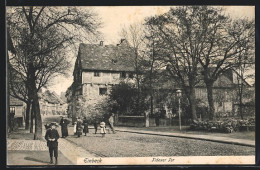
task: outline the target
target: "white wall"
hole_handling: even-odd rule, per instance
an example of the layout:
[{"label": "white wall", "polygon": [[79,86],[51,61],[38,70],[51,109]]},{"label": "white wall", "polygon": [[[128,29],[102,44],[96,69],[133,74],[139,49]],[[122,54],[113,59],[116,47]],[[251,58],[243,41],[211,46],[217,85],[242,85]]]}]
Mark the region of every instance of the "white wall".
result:
[{"label": "white wall", "polygon": [[83,85],[85,83],[91,83],[108,84],[118,84],[120,79],[120,73],[108,73],[100,72],[100,76],[99,77],[95,77],[94,74],[94,72],[83,72],[82,75],[82,81]]},{"label": "white wall", "polygon": [[126,73],[126,78],[120,78],[120,72],[113,72],[109,73],[105,72],[99,72],[100,74],[99,78],[94,76],[94,71],[91,72],[82,72],[82,81],[83,85],[85,83],[102,84],[118,84],[123,80],[128,81],[133,83],[134,81],[134,79],[127,78],[130,76],[128,75],[130,74]]}]

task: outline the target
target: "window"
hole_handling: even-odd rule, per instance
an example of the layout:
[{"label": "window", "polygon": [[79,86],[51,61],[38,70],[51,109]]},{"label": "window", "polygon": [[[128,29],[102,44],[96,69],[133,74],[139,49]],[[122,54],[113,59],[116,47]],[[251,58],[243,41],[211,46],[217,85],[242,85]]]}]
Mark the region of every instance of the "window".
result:
[{"label": "window", "polygon": [[107,88],[99,88],[99,95],[106,95],[107,93]]},{"label": "window", "polygon": [[133,73],[129,73],[129,78],[133,78]]},{"label": "window", "polygon": [[100,72],[96,72],[98,71],[94,72],[94,77],[100,77]]},{"label": "window", "polygon": [[15,115],[15,107],[10,107],[10,114],[11,114]]},{"label": "window", "polygon": [[121,72],[120,75],[121,78],[126,78],[126,73],[125,72]]}]

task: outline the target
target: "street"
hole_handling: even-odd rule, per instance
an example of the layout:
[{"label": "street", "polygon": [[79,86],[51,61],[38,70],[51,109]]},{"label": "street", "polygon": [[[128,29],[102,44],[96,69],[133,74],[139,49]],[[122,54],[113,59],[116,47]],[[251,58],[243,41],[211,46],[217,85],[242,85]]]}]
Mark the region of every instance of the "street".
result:
[{"label": "street", "polygon": [[[92,128],[87,136],[82,136],[79,138],[71,135],[68,137],[66,139],[84,148],[88,151],[102,157],[140,157],[163,156],[206,156],[225,155],[229,156],[234,155],[255,155],[255,149],[251,147],[242,146],[212,142],[199,140],[187,139],[173,137],[159,136],[119,132],[115,134],[106,134],[106,138],[101,138],[101,134],[93,134],[93,130]],[[72,128],[69,128],[69,134],[72,134]]]},{"label": "street", "polygon": [[[92,154],[96,155],[100,157],[140,157],[163,156],[213,156],[222,155],[228,156],[237,155],[235,156],[244,155],[255,155],[255,148],[251,147],[228,144],[206,141],[203,140],[187,139],[175,137],[160,136],[144,134],[139,134],[124,132],[117,132],[116,134],[112,134],[107,133],[105,137],[101,138],[100,129],[97,134],[94,134],[94,130],[91,125],[90,132],[86,136],[82,135],[79,139],[76,135],[73,135],[73,128],[70,124],[69,129],[69,135],[66,140],[79,146],[85,149]],[[54,120],[54,117],[49,117],[48,119]],[[60,132],[60,126],[59,129],[59,134]]]}]

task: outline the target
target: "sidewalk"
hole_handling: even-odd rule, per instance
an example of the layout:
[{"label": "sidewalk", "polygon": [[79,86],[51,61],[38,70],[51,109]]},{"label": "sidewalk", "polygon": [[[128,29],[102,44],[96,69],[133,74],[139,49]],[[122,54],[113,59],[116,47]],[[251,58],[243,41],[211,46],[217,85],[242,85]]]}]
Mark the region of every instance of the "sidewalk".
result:
[{"label": "sidewalk", "polygon": [[[49,154],[47,145],[45,140],[32,140],[34,135],[22,129],[17,130],[19,131],[11,134],[9,138],[7,138],[7,165],[42,165],[55,166],[49,164]],[[59,142],[58,165],[77,165],[77,157],[96,157],[89,153],[84,149],[73,144],[62,138],[57,141]],[[43,134],[45,134],[45,129],[43,129]]]},{"label": "sidewalk", "polygon": [[142,134],[156,135],[165,136],[175,137],[193,139],[204,140],[209,141],[232,144],[246,146],[255,147],[255,140],[239,139],[232,138],[223,136],[217,136],[212,133],[212,135],[195,134],[191,134],[176,132],[166,132],[147,130],[142,130],[142,128],[123,127],[115,127],[116,131],[123,132],[135,133]]}]

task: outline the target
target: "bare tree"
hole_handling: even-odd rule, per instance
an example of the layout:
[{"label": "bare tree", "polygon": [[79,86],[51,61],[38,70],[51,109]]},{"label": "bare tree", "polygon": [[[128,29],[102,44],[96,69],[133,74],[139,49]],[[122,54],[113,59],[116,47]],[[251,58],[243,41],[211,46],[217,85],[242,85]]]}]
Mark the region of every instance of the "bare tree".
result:
[{"label": "bare tree", "polygon": [[[144,38],[145,47],[142,51],[142,59],[140,63],[141,69],[141,70],[143,77],[141,84],[143,85],[141,85],[144,89],[148,90],[150,103],[150,115],[154,115],[154,92],[157,85],[158,87],[158,80],[162,78],[160,78],[162,76],[160,71],[163,69],[160,61],[161,53],[161,49],[157,46],[160,46],[160,37],[150,27],[150,25],[145,25],[145,40]],[[146,127],[149,127],[149,112],[147,112],[146,115]]]},{"label": "bare tree", "polygon": [[[12,40],[10,34],[9,30],[9,26],[7,26],[7,51],[8,49],[7,56],[7,75],[11,74],[10,73],[9,56],[9,51],[14,54],[16,53],[15,49],[14,48]],[[13,129],[12,124],[12,122],[11,124],[13,117],[14,119],[13,115],[10,114],[10,109],[7,109],[7,115],[8,121],[7,123],[8,127],[6,133],[8,136],[9,134],[9,130]],[[9,103],[10,101],[10,86],[8,80],[7,82],[7,104],[9,107],[10,103]]]},{"label": "bare tree", "polygon": [[252,46],[252,42],[254,35],[253,29],[254,27],[253,21],[243,20],[237,20],[233,21],[227,16],[223,14],[223,9],[214,7],[202,7],[200,12],[199,19],[201,21],[198,28],[204,31],[199,35],[201,43],[201,47],[199,52],[198,59],[202,67],[202,74],[206,85],[209,107],[210,119],[214,119],[215,117],[214,99],[213,94],[213,88],[214,82],[218,79],[220,75],[224,73],[228,70],[237,65],[237,58],[248,49],[248,45]]},{"label": "bare tree", "polygon": [[32,105],[35,115],[35,132],[34,139],[38,139],[41,138],[42,130],[42,126],[39,103],[39,100],[37,92],[43,86],[52,78],[60,74],[64,74],[70,65],[67,60],[66,51],[70,46],[76,43],[76,40],[89,40],[89,38],[97,33],[97,29],[100,25],[95,14],[89,10],[85,10],[83,11],[76,8],[40,7],[14,7],[9,9],[7,18],[10,26],[10,33],[14,41],[14,47],[18,50],[18,54],[10,62],[14,68],[27,78],[28,86],[29,96],[32,100]]},{"label": "bare tree", "polygon": [[201,37],[199,36],[203,30],[198,29],[199,24],[198,18],[197,18],[200,13],[200,7],[190,6],[181,7],[171,8],[169,12],[162,15],[156,16],[151,18],[147,20],[147,24],[149,24],[153,30],[157,32],[160,37],[161,37],[162,41],[160,46],[164,54],[162,60],[167,67],[167,69],[171,75],[171,78],[179,84],[182,88],[188,99],[191,110],[192,119],[196,120],[197,118],[196,112],[195,89],[196,84],[199,82],[198,75],[198,68],[199,62],[198,58],[200,49],[202,45]]},{"label": "bare tree", "polygon": [[243,19],[241,20],[237,20],[233,25],[232,29],[235,30],[239,30],[243,31],[238,34],[240,35],[233,34],[237,36],[240,41],[238,47],[237,46],[239,54],[238,52],[235,62],[235,67],[234,65],[233,70],[236,74],[236,80],[238,85],[237,88],[237,93],[239,104],[239,114],[242,120],[244,118],[242,109],[244,104],[244,95],[248,90],[249,84],[247,84],[247,80],[254,80],[254,71],[253,71],[255,63],[255,53],[254,55],[255,50],[254,33],[254,26],[253,22],[246,20],[248,19]]},{"label": "bare tree", "polygon": [[[26,77],[25,77],[13,68],[12,67],[9,63],[9,74],[8,78],[9,80],[8,85],[9,83],[10,90],[9,94],[13,97],[18,99],[26,103],[26,107],[25,122],[25,128],[26,130],[29,129],[29,118],[31,103],[32,102],[30,98],[28,97],[30,96],[29,94],[28,87],[26,87]],[[30,129],[31,134],[32,133],[32,129]]]},{"label": "bare tree", "polygon": [[214,119],[213,85],[219,76],[229,69],[236,65],[236,59],[240,53],[246,50],[246,44],[250,42],[254,36],[253,27],[253,21],[243,20],[243,25],[237,21],[232,22],[229,16],[225,15],[222,8],[205,6],[183,6],[181,7],[171,8],[168,13],[152,18],[147,22],[151,25],[160,33],[164,43],[162,47],[165,49],[165,55],[164,62],[168,65],[168,69],[173,77],[178,77],[175,81],[179,82],[188,98],[191,108],[193,118],[196,119],[195,98],[195,90],[194,88],[200,80],[198,75],[202,74],[207,90],[208,101],[210,110],[210,118]]},{"label": "bare tree", "polygon": [[[144,44],[143,42],[144,38],[144,34],[143,25],[140,23],[135,23],[133,24],[126,28],[126,27],[121,30],[121,35],[129,44],[129,48],[130,46],[133,50],[135,55],[134,63],[135,67],[136,78],[136,82],[138,91],[137,105],[141,104],[140,103],[140,89],[141,76],[140,63],[141,59],[140,52]],[[139,107],[138,105],[137,108]]]}]

